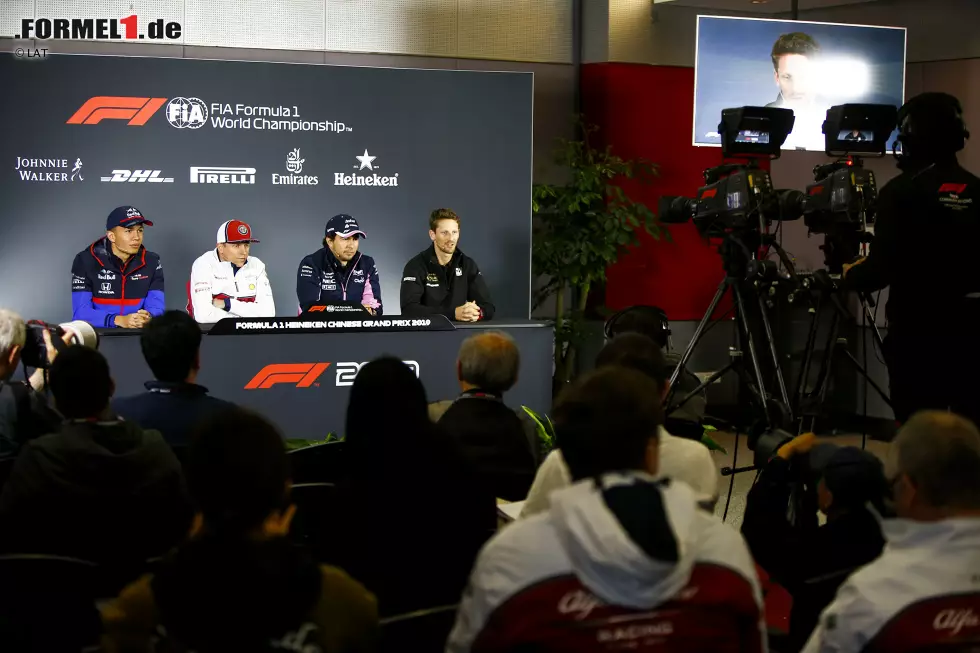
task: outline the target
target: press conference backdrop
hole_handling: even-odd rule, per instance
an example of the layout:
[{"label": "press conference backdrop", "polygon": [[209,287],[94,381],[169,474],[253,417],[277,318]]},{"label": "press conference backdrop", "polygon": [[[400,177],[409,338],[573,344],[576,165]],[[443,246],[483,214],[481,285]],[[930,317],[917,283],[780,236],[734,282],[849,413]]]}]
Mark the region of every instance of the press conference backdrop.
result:
[{"label": "press conference backdrop", "polygon": [[403,265],[428,245],[428,215],[434,208],[451,207],[461,218],[459,248],[477,261],[487,279],[500,318],[528,318],[530,307],[530,227],[533,76],[529,73],[401,69],[107,56],[53,55],[39,62],[0,56],[0,158],[7,170],[0,178],[0,304],[28,317],[62,322],[71,316],[70,269],[74,255],[103,235],[107,213],[116,206],[132,203],[156,224],[146,229],[145,245],[162,256],[168,308],[185,308],[190,267],[195,258],[215,246],[216,227],[229,218],[247,221],[260,241],[251,252],[267,264],[279,315],[296,315],[296,273],[301,258],[319,248],[327,218],[340,212],[354,215],[368,236],[359,249],[377,260],[386,315],[400,313],[399,289]]}]

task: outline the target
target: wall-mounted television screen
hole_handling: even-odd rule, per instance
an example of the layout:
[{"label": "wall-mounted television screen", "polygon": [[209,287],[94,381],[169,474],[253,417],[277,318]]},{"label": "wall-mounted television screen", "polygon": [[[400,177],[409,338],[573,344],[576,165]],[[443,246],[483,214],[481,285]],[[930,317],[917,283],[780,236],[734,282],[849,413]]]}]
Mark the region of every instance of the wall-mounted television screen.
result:
[{"label": "wall-mounted television screen", "polygon": [[[699,16],[697,25],[693,145],[720,146],[721,138],[718,130],[722,109],[745,106],[771,106],[793,109],[796,124],[781,149],[825,151],[825,139],[822,129],[827,109],[835,105],[854,103],[903,105],[905,89],[906,28],[863,26],[812,22],[708,16]],[[895,137],[890,137],[887,144],[890,150]]]}]

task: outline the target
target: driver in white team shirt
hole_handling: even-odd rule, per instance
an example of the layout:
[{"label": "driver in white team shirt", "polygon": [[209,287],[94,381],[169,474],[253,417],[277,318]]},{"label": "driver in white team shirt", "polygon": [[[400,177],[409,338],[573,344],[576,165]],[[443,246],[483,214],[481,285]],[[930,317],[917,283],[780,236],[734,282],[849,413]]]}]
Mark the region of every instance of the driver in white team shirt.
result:
[{"label": "driver in white team shirt", "polygon": [[187,310],[199,323],[214,323],[225,317],[275,317],[275,308],[273,294],[264,263],[256,257],[250,255],[251,244],[259,242],[253,238],[250,226],[243,221],[231,220],[223,223],[217,231],[216,248],[205,253],[193,263],[188,291],[189,299]]}]

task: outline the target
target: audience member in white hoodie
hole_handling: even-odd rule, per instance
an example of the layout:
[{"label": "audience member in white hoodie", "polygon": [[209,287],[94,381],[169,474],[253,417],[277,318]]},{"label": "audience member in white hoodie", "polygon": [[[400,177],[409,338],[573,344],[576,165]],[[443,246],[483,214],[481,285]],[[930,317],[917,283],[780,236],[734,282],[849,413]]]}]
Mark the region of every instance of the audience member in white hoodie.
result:
[{"label": "audience member in white hoodie", "polygon": [[554,421],[574,483],[553,493],[549,510],[505,527],[483,548],[472,574],[447,645],[447,653],[531,650],[575,653],[602,651],[734,651],[754,653],[765,651],[765,628],[760,587],[751,557],[739,533],[702,509],[689,485],[657,478],[663,410],[656,382],[637,370],[611,365],[592,372],[565,391],[554,409]]},{"label": "audience member in white hoodie", "polygon": [[[699,442],[670,435],[662,425],[659,430],[659,476],[673,479],[687,484],[694,490],[699,502],[707,509],[711,510],[718,497],[718,484],[719,472],[707,447]],[[656,382],[658,400],[662,401],[670,389],[669,378],[671,371],[662,350],[653,339],[638,333],[623,333],[607,343],[596,358],[596,367],[619,365],[638,369]],[[522,518],[545,511],[549,506],[551,493],[572,483],[572,478],[560,449],[555,449],[548,455],[539,468],[521,513]]]}]

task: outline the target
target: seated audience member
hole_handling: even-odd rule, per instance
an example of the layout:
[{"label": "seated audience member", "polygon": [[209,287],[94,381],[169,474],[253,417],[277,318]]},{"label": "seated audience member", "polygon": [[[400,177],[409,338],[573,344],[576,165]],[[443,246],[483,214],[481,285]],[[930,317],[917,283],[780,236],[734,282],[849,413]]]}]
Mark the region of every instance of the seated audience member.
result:
[{"label": "seated audience member", "polygon": [[395,358],[380,358],[365,365],[359,372],[351,389],[346,418],[346,476],[338,485],[335,545],[325,554],[328,561],[346,570],[377,596],[382,617],[458,602],[478,551],[496,528],[496,508],[494,498],[482,489],[452,439],[428,419],[425,390],[411,369]]},{"label": "seated audience member", "polygon": [[284,443],[276,429],[261,416],[234,407],[228,412],[207,418],[196,427],[185,465],[189,491],[198,510],[191,537],[166,559],[154,574],[142,577],[103,609],[105,651],[148,651],[159,626],[176,649],[201,653],[271,650],[342,652],[371,650],[378,621],[375,598],[340,569],[320,565],[286,538],[295,509],[289,500],[290,482]]},{"label": "seated audience member", "polygon": [[457,362],[457,376],[462,393],[448,407],[437,422],[455,440],[485,486],[496,497],[512,501],[524,500],[531,486],[537,466],[534,444],[536,435],[514,411],[503,403],[503,395],[516,383],[520,365],[519,351],[513,340],[502,332],[492,331],[468,337],[461,345]]},{"label": "seated audience member", "polygon": [[553,410],[555,425],[574,483],[553,493],[549,511],[504,527],[481,551],[446,649],[451,653],[470,651],[576,651],[615,650],[628,642],[630,651],[706,651],[727,650],[753,653],[765,650],[761,591],[752,560],[739,534],[699,507],[694,491],[686,484],[656,479],[660,449],[658,439],[663,419],[663,406],[654,399],[661,389],[651,378],[634,369],[612,366],[594,371],[565,390]]},{"label": "seated audience member", "polygon": [[896,653],[945,650],[974,651],[980,648],[980,444],[980,433],[972,422],[949,412],[925,411],[914,415],[902,426],[891,445],[885,468],[892,487],[895,511],[900,519],[885,521],[882,527],[887,544],[880,557],[849,577],[825,611],[804,649],[807,653],[864,651]]},{"label": "seated audience member", "polygon": [[[623,310],[610,317],[606,325],[607,337],[611,339],[626,333],[640,333],[654,340],[662,348],[668,368],[668,379],[682,359],[682,354],[670,351],[669,344],[670,326],[665,312],[657,306],[636,305]],[[703,390],[666,416],[665,425],[668,429],[676,428],[679,434],[699,440],[704,431],[699,425],[705,415],[707,399]],[[677,378],[674,399],[678,400],[695,390],[700,384],[700,379],[687,369],[683,369]]]},{"label": "seated audience member", "polygon": [[[21,354],[26,342],[26,326],[22,318],[10,310],[0,308],[0,457],[13,456],[24,442],[57,429],[61,419],[48,405],[45,397],[41,393],[45,387],[44,369],[36,369],[27,383],[12,381],[13,376],[21,362]],[[50,333],[46,329],[42,333],[47,349],[49,366],[58,352],[53,345]],[[66,336],[67,343],[71,336]]]},{"label": "seated audience member", "polygon": [[146,429],[159,430],[170,446],[183,447],[188,444],[189,433],[197,422],[211,415],[227,411],[234,406],[229,402],[209,396],[207,388],[195,383],[200,369],[200,350],[202,334],[197,322],[183,311],[168,311],[146,324],[141,333],[140,342],[143,355],[156,380],[144,383],[148,391],[138,395],[114,399],[112,409],[121,417],[135,422]]},{"label": "seated audience member", "polygon": [[[793,597],[788,638],[780,653],[798,652],[815,627],[820,613],[833,598],[840,584],[854,571],[879,557],[884,543],[878,518],[885,512],[884,503],[887,487],[882,463],[873,455],[856,447],[838,447],[826,443],[813,450],[816,439],[813,434],[804,434],[781,446],[776,454],[766,465],[748,495],[742,531],[756,562]],[[801,492],[801,501],[810,500],[810,505],[790,501],[794,488],[816,480],[816,497]],[[826,525],[817,527],[817,508],[826,515]],[[878,512],[877,516],[867,508],[868,503]],[[788,514],[795,516],[795,523],[791,522]]]},{"label": "seated audience member", "polygon": [[158,431],[145,431],[132,422],[120,420],[108,408],[114,385],[105,359],[98,351],[74,344],[61,352],[51,366],[49,384],[58,410],[66,420],[58,432],[25,442],[0,496],[0,537],[6,551],[56,554],[107,562],[138,561],[162,554],[187,533],[191,517],[184,488],[180,465]]},{"label": "seated audience member", "polygon": [[[659,454],[659,474],[685,483],[694,489],[699,501],[707,509],[712,509],[717,499],[719,472],[708,449],[699,442],[673,436],[661,425],[658,438]],[[634,332],[620,335],[605,345],[596,358],[596,368],[619,365],[636,369],[650,377],[659,389],[650,398],[651,403],[661,404],[669,389],[668,378],[670,374],[661,348],[649,337]],[[561,449],[562,445],[558,437],[559,448],[551,451],[540,467],[521,513],[523,518],[548,509],[551,492],[571,484],[572,478]]]}]

